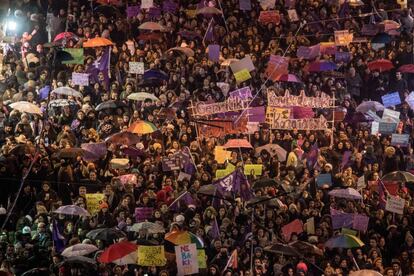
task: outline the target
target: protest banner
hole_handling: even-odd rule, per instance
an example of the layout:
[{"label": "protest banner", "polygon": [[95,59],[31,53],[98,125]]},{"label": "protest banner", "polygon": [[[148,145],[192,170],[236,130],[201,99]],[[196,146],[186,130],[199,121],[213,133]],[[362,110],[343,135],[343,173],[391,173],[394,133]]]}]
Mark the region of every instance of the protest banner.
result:
[{"label": "protest banner", "polygon": [[393,133],[392,136],[391,145],[395,146],[408,147],[409,145],[409,138],[410,138],[409,134],[397,134]]},{"label": "protest banner", "polygon": [[197,255],[198,265],[199,269],[202,269],[207,268],[207,257],[205,253],[205,250],[203,249],[197,249]]},{"label": "protest banner", "polygon": [[259,127],[260,123],[258,122],[247,122],[246,129],[247,127],[247,133],[249,134],[253,134],[257,131],[259,131],[260,125]]},{"label": "protest banner", "polygon": [[377,135],[379,132],[379,122],[375,121],[371,123],[371,135]]},{"label": "protest banner", "polygon": [[218,62],[220,57],[220,45],[215,44],[212,44],[208,45],[208,54],[209,60],[213,61],[214,62]]},{"label": "protest banner", "polygon": [[142,62],[129,62],[129,73],[134,74],[144,74],[144,63]]},{"label": "protest banner", "polygon": [[246,86],[246,87],[241,88],[231,92],[229,94],[230,97],[237,97],[241,99],[242,100],[246,100],[253,97],[251,91],[250,87]]},{"label": "protest banner", "polygon": [[390,93],[382,96],[381,98],[384,106],[385,107],[395,106],[401,104],[401,101],[400,96],[398,92],[393,92],[395,93]]},{"label": "protest banner", "polygon": [[199,137],[224,137],[225,135],[232,134],[242,133],[247,131],[247,116],[242,116],[239,120],[235,121],[236,120],[223,120],[219,119],[211,120],[201,120],[195,121]]},{"label": "protest banner", "polygon": [[100,210],[100,205],[103,201],[105,197],[105,195],[101,193],[89,193],[85,194],[86,203],[87,207],[87,211],[92,215],[93,215],[97,214]]},{"label": "protest banner", "polygon": [[265,106],[260,106],[256,107],[251,107],[247,109],[246,115],[248,119],[248,123],[256,122],[261,123],[265,121],[266,112],[265,111]]},{"label": "protest banner", "polygon": [[353,40],[353,34],[348,31],[350,30],[340,30],[334,32],[335,40],[335,45],[338,46],[348,46]]},{"label": "protest banner", "polygon": [[335,55],[335,54],[337,50],[337,45],[336,47],[335,42],[321,42],[319,43],[320,49],[320,53],[323,55]]},{"label": "protest banner", "polygon": [[404,211],[405,201],[404,199],[394,196],[388,195],[387,198],[386,203],[385,210],[402,215]]},{"label": "protest banner", "polygon": [[378,128],[378,132],[382,134],[391,134],[395,132],[398,124],[397,123],[393,123],[379,122]]},{"label": "protest banner", "polygon": [[214,150],[215,160],[218,162],[216,163],[222,164],[227,160],[231,158],[231,151],[229,151],[225,150],[223,146],[216,146]]},{"label": "protest banner", "polygon": [[280,16],[279,11],[273,10],[269,11],[261,11],[258,19],[259,23],[266,25],[270,23],[275,23],[273,24],[279,25],[280,23]]},{"label": "protest banner", "polygon": [[289,19],[291,22],[295,22],[299,21],[299,19],[296,9],[289,9],[288,11],[288,15]]},{"label": "protest banner", "polygon": [[181,161],[179,157],[179,156],[174,155],[170,157],[164,157],[162,160],[162,168],[164,172],[172,171],[181,169]]},{"label": "protest banner", "polygon": [[284,120],[290,119],[290,109],[288,108],[283,108],[268,106],[266,109],[266,117],[265,122],[270,125],[273,125],[279,120],[285,119]]},{"label": "protest banner", "polygon": [[182,171],[180,171],[180,172],[177,179],[179,181],[187,180],[190,181],[191,179],[191,174],[188,174]]},{"label": "protest banner", "polygon": [[153,246],[139,245],[137,250],[138,250],[137,264],[141,266],[164,266],[166,265],[166,261],[164,247],[163,245],[157,246]]},{"label": "protest banner", "polygon": [[325,94],[320,97],[307,97],[304,92],[301,92],[299,96],[290,95],[290,92],[286,91],[284,96],[280,96],[276,95],[275,91],[269,89],[267,93],[268,104],[269,106],[280,107],[291,107],[295,106],[315,108],[329,108],[334,106],[334,102],[332,98]]},{"label": "protest banner", "polygon": [[133,6],[129,6],[126,8],[127,18],[131,18],[137,16],[140,12],[140,7],[139,5],[135,5]]},{"label": "protest banner", "polygon": [[152,207],[139,207],[135,208],[135,214],[136,222],[141,222],[152,217],[153,209]]},{"label": "protest banner", "polygon": [[245,164],[244,167],[244,174],[247,176],[253,175],[257,176],[261,176],[262,174],[263,166],[260,164]]},{"label": "protest banner", "polygon": [[307,234],[311,234],[311,235],[315,234],[315,221],[314,217],[310,217],[312,218],[308,218],[306,222],[306,230]]},{"label": "protest banner", "polygon": [[291,110],[294,119],[301,119],[312,118],[316,115],[315,114],[312,109],[313,108],[307,107],[303,107],[295,106],[291,108]]},{"label": "protest banner", "polygon": [[308,59],[309,60],[314,59],[320,55],[320,44],[315,44],[317,45],[309,46],[310,47],[303,46],[299,46],[299,47],[296,54],[298,58]]},{"label": "protest banner", "polygon": [[282,230],[282,234],[286,242],[290,241],[291,236],[293,233],[300,234],[303,232],[303,224],[301,220],[297,219],[295,219],[295,220],[283,226],[281,230]]},{"label": "protest banner", "polygon": [[74,85],[87,86],[89,85],[89,74],[85,73],[77,73],[73,72],[72,75],[72,82]]},{"label": "protest banner", "polygon": [[309,130],[325,130],[329,128],[328,126],[328,122],[322,115],[318,118],[300,119],[282,119],[275,121],[274,122],[270,127],[272,129],[288,129]]},{"label": "protest banner", "polygon": [[369,217],[365,215],[361,214],[354,214],[353,219],[353,224],[352,228],[359,231],[364,232],[366,232],[368,227],[369,221]]},{"label": "protest banner", "polygon": [[213,103],[198,102],[195,105],[191,107],[193,116],[204,116],[228,112],[233,111],[240,111],[248,108],[251,100],[242,100],[236,97],[230,97],[223,102]]},{"label": "protest banner", "polygon": [[198,254],[196,246],[196,244],[192,243],[190,244],[186,244],[175,246],[175,250],[177,269],[177,275],[181,276],[182,275],[188,275],[195,274],[199,273]]},{"label": "protest banner", "polygon": [[246,69],[244,69],[235,73],[234,74],[235,78],[237,83],[240,83],[250,79],[251,77],[250,72]]},{"label": "protest banner", "polygon": [[153,0],[141,0],[141,9],[149,9],[153,7]]},{"label": "protest banner", "polygon": [[249,11],[252,9],[251,4],[251,0],[239,0],[239,8],[240,10]]},{"label": "protest banner", "polygon": [[336,51],[335,54],[335,62],[337,63],[341,62],[348,63],[351,59],[351,53],[349,52],[342,52]]},{"label": "protest banner", "polygon": [[331,214],[332,223],[332,227],[333,229],[348,228],[352,228],[353,224],[353,214],[349,213],[339,213],[335,214]]},{"label": "protest banner", "polygon": [[400,112],[396,111],[386,108],[385,110],[384,108],[382,119],[381,121],[383,122],[392,123],[399,123],[400,119]]},{"label": "protest banner", "polygon": [[318,187],[322,187],[324,185],[332,186],[332,178],[331,174],[319,174],[316,179],[316,184],[317,182]]}]

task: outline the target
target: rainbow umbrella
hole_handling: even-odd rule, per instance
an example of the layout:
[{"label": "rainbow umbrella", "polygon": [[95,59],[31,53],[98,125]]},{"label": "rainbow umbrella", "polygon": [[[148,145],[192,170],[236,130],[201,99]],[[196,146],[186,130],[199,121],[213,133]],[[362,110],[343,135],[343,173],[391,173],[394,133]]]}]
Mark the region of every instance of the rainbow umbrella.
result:
[{"label": "rainbow umbrella", "polygon": [[347,234],[342,234],[327,240],[329,241],[325,242],[325,246],[331,248],[355,248],[364,246],[364,243],[357,237],[353,235]]},{"label": "rainbow umbrella", "polygon": [[324,60],[319,60],[321,61],[315,61],[309,64],[308,71],[311,72],[315,72],[332,71],[337,69],[337,68],[336,64],[332,62]]},{"label": "rainbow umbrella", "polygon": [[158,129],[156,127],[153,123],[146,121],[140,121],[133,123],[128,129],[128,131],[133,133],[140,134],[149,134],[154,132]]},{"label": "rainbow umbrella", "polygon": [[185,244],[194,243],[197,245],[197,248],[204,248],[204,243],[201,238],[200,238],[194,234],[188,231],[174,231],[167,233],[164,238],[168,241],[176,245],[181,245]]}]

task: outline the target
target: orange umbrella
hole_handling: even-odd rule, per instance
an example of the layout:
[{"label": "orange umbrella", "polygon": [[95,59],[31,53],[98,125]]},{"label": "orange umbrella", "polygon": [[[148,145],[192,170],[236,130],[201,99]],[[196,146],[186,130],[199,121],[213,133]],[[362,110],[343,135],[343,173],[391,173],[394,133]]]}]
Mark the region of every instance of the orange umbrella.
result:
[{"label": "orange umbrella", "polygon": [[110,46],[114,45],[113,42],[108,39],[101,37],[97,37],[90,39],[82,44],[84,48],[102,47],[106,46]]},{"label": "orange umbrella", "polygon": [[243,139],[231,139],[222,147],[227,148],[253,148],[253,146],[247,140]]},{"label": "orange umbrella", "polygon": [[214,7],[206,7],[196,10],[196,14],[205,14],[218,15],[222,14],[222,11]]}]

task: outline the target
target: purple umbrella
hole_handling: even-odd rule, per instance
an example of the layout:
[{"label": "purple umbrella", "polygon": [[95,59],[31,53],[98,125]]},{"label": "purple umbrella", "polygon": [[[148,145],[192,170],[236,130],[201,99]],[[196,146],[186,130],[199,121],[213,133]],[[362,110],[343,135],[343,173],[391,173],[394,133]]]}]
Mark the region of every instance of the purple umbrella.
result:
[{"label": "purple umbrella", "polygon": [[337,68],[336,64],[332,62],[324,60],[319,60],[321,61],[315,61],[309,64],[308,67],[308,71],[311,72],[315,72],[332,71],[337,69]]},{"label": "purple umbrella", "polygon": [[61,214],[69,215],[82,216],[90,216],[89,212],[83,208],[79,206],[75,205],[65,205],[67,206],[62,206],[55,210],[54,213]]},{"label": "purple umbrella", "polygon": [[345,189],[335,189],[329,192],[329,195],[332,196],[342,198],[352,199],[357,200],[362,200],[362,197],[360,193],[354,189],[352,188],[347,188]]},{"label": "purple umbrella", "polygon": [[127,155],[128,156],[135,158],[138,157],[145,157],[145,152],[135,147],[130,147],[122,149],[123,153]]},{"label": "purple umbrella", "polygon": [[84,151],[83,159],[87,161],[94,161],[99,159],[104,156],[107,152],[106,142],[102,142],[100,143],[85,143],[81,145],[81,147]]}]

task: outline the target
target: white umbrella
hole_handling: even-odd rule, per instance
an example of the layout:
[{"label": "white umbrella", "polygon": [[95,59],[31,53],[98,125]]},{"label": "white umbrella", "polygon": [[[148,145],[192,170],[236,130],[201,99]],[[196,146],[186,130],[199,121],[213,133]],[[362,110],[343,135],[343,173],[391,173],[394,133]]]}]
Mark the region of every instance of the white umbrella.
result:
[{"label": "white umbrella", "polygon": [[76,104],[76,102],[65,99],[57,99],[50,101],[49,106],[49,107],[51,106],[56,107],[60,107]]},{"label": "white umbrella", "polygon": [[42,115],[42,112],[40,108],[34,104],[31,103],[26,101],[21,101],[17,102],[10,104],[10,107],[14,109],[20,111],[18,112],[23,112],[33,114],[37,114]]},{"label": "white umbrella", "polygon": [[361,113],[365,113],[369,111],[370,110],[372,110],[376,112],[379,111],[383,111],[385,107],[380,103],[376,101],[364,101],[366,102],[362,102],[357,108],[356,106],[356,111]]},{"label": "white umbrella", "polygon": [[69,215],[84,216],[90,216],[89,212],[83,208],[79,206],[75,205],[65,205],[67,206],[62,206],[55,210],[54,213],[61,214]]},{"label": "white umbrella", "polygon": [[72,96],[74,97],[83,98],[83,95],[79,92],[69,87],[60,87],[56,89],[51,92],[54,93],[58,95]]},{"label": "white umbrella", "polygon": [[144,92],[141,92],[137,93],[133,93],[127,96],[128,99],[138,101],[145,101],[147,99],[154,100],[152,101],[156,101],[160,100],[154,95],[149,93]]},{"label": "white umbrella", "polygon": [[79,243],[81,244],[76,244],[65,249],[61,254],[61,255],[65,257],[69,257],[82,256],[87,255],[94,252],[98,250],[98,249],[95,245],[89,244],[85,244]]},{"label": "white umbrella", "polygon": [[360,200],[362,199],[362,195],[356,190],[352,188],[347,188],[345,189],[335,189],[329,192],[329,195],[332,196],[342,198],[352,199],[356,200]]},{"label": "white umbrella", "polygon": [[161,225],[157,223],[147,222],[143,222],[139,223],[136,223],[131,227],[131,231],[138,232],[141,230],[146,230],[150,234],[164,233],[165,231],[164,227]]}]

